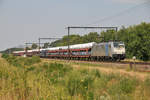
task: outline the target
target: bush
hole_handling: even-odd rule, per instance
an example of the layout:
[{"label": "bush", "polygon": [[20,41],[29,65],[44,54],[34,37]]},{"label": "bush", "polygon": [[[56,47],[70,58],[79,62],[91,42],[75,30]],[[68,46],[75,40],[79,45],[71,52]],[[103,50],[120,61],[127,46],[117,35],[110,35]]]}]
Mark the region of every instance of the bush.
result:
[{"label": "bush", "polygon": [[[71,96],[75,96],[79,95],[86,100],[93,100],[94,98],[94,92],[92,91],[93,85],[93,84],[95,77],[88,72],[86,71],[88,70],[84,70],[80,71],[72,71],[71,75],[70,73],[69,75],[67,80],[68,80],[66,85],[68,92],[70,95]],[[88,74],[85,74],[86,73]]]},{"label": "bush", "polygon": [[92,70],[92,72],[91,72],[94,76],[96,78],[100,78],[101,76],[101,75],[100,71],[96,69],[97,70]]},{"label": "bush", "polygon": [[145,78],[144,85],[150,88],[150,78],[147,78],[146,80]]},{"label": "bush", "polygon": [[10,64],[17,67],[21,67],[33,65],[33,64],[41,62],[40,57],[36,56],[31,57],[31,58],[17,57],[12,55],[4,54],[1,56],[6,59],[9,63]]},{"label": "bush", "polygon": [[8,54],[3,53],[2,55],[3,56],[1,57],[6,59],[10,56]]},{"label": "bush", "polygon": [[41,62],[41,60],[39,56],[32,56],[32,61],[33,63],[37,63]]},{"label": "bush", "polygon": [[[70,75],[67,82],[67,86],[66,86],[69,94],[71,95],[69,96],[75,96],[73,95],[79,94],[80,91],[81,79],[77,74],[76,76],[73,74],[71,75]],[[78,75],[80,73],[77,72]]]},{"label": "bush", "polygon": [[144,80],[143,88],[149,95],[150,93],[150,78],[149,77]]},{"label": "bush", "polygon": [[36,56],[31,57],[33,58],[26,58],[24,62],[24,66],[25,65],[29,66],[34,64],[37,63],[41,62],[40,57]]},{"label": "bush", "polygon": [[131,79],[129,78],[123,77],[120,81],[119,85],[121,86],[119,86],[122,92],[125,93],[132,93],[134,91],[137,84],[137,83],[136,79],[132,79],[131,77]]},{"label": "bush", "polygon": [[65,74],[71,70],[72,70],[72,68],[67,66],[65,66],[62,64],[56,63],[52,63],[50,64],[44,63],[43,66],[46,70],[45,76],[49,78],[52,83],[56,83],[60,80],[59,79],[65,76]]}]

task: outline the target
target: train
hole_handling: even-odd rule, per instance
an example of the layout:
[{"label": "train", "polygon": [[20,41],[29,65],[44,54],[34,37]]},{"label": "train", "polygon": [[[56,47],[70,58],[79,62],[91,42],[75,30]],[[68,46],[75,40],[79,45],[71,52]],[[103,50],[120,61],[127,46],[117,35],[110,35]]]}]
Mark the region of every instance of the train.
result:
[{"label": "train", "polygon": [[68,59],[85,60],[94,60],[99,61],[112,60],[110,61],[124,60],[126,55],[125,54],[125,44],[123,42],[119,41],[108,41],[110,42],[105,42],[99,43],[93,42],[81,44],[77,44],[73,45],[65,46],[54,47],[42,49],[39,50],[39,49],[30,50],[26,51],[27,50],[21,51],[17,51],[13,52],[13,55],[18,56],[26,56],[30,57],[34,55],[38,55],[42,58],[51,58]]}]

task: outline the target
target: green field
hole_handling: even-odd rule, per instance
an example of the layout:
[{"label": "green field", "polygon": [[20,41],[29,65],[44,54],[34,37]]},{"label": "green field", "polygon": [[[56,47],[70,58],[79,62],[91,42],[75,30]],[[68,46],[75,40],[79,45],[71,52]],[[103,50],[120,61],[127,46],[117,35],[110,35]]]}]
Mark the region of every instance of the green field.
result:
[{"label": "green field", "polygon": [[[101,70],[97,69],[90,69],[86,67],[88,66],[92,66],[92,65],[82,64],[68,63],[61,61],[50,60],[44,61],[37,57],[27,58],[17,57],[5,55],[4,54],[0,60],[0,100],[149,100],[150,96],[150,78],[146,77],[142,80],[137,77],[132,77],[128,75],[124,75],[119,73],[105,73]],[[97,65],[93,65],[93,68],[94,67],[98,67]],[[78,66],[80,67],[75,67],[73,66]]]}]

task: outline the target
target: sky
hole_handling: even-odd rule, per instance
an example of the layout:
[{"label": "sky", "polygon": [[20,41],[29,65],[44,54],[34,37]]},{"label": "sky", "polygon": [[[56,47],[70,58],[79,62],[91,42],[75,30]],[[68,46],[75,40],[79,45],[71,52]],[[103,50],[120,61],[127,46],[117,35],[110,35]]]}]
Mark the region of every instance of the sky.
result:
[{"label": "sky", "polygon": [[[29,42],[38,42],[38,38],[41,37],[61,37],[68,34],[67,33],[66,27],[69,26],[109,26],[107,27],[114,26],[118,27],[125,26],[127,27],[131,25],[139,24],[142,22],[150,22],[150,3],[149,1],[139,0],[0,0],[0,50],[2,50],[20,45],[24,45],[24,43]],[[72,30],[71,33],[72,33],[76,31]]]}]

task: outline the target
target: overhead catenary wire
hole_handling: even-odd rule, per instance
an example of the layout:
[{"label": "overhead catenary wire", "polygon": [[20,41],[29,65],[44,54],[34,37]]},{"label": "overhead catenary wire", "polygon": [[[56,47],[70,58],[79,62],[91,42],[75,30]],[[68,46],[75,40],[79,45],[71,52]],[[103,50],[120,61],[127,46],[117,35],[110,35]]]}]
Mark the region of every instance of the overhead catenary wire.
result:
[{"label": "overhead catenary wire", "polygon": [[[85,26],[89,25],[98,24],[96,23],[107,21],[113,19],[122,15],[129,12],[130,11],[134,10],[140,7],[141,6],[146,5],[150,5],[150,1],[149,0],[145,2],[137,5],[133,7],[129,8],[125,10],[115,14],[101,19],[95,21],[87,24]],[[83,24],[83,26],[84,26],[84,25]]]}]

